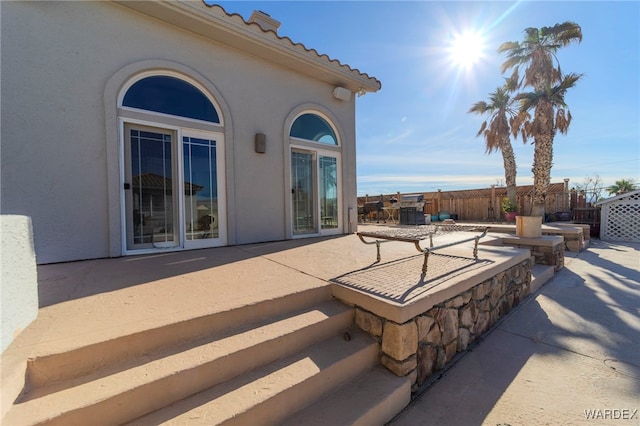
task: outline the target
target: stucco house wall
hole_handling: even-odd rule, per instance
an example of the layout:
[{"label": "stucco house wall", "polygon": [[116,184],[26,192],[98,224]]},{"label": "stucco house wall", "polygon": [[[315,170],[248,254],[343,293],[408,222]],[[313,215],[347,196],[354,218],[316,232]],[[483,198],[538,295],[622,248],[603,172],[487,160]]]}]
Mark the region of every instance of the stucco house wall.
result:
[{"label": "stucco house wall", "polygon": [[[323,113],[337,129],[342,145],[342,233],[348,232],[348,210],[356,207],[355,150],[355,95],[346,101],[337,99],[331,94],[335,86],[347,84],[340,81],[331,84],[296,71],[294,66],[269,61],[218,41],[186,30],[184,22],[172,24],[114,2],[1,2],[2,59],[2,170],[1,213],[31,216],[38,264],[122,255],[121,177],[122,163],[119,149],[117,99],[128,79],[145,70],[164,70],[189,76],[211,92],[223,120],[225,145],[227,212],[227,244],[239,244],[290,238],[288,134],[291,119],[298,112],[310,107]],[[255,153],[254,136],[257,132],[266,134],[266,154]],[[196,1],[203,14],[206,20],[207,6]],[[286,48],[290,41],[281,39],[280,44]]]}]

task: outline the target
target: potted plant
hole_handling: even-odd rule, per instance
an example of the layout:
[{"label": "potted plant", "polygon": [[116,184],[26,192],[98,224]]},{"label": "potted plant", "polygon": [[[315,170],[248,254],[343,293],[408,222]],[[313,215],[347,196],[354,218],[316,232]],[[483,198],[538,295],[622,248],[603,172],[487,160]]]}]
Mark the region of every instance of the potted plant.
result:
[{"label": "potted plant", "polygon": [[510,221],[514,221],[517,214],[517,204],[509,199],[507,196],[502,199],[501,206],[502,210],[504,213],[505,220]]}]

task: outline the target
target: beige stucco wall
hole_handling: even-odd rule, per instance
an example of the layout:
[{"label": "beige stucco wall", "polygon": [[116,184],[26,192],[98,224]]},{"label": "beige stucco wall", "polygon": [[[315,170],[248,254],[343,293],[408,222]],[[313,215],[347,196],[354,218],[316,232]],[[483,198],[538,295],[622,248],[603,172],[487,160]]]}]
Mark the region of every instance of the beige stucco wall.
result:
[{"label": "beige stucco wall", "polygon": [[[229,244],[287,239],[289,225],[285,220],[290,194],[285,187],[287,154],[285,120],[299,105],[318,104],[333,116],[343,139],[343,221],[346,233],[348,208],[356,207],[355,150],[355,99],[345,102],[332,98],[333,86],[304,76],[281,66],[274,65],[115,4],[91,2],[1,2],[2,70],[2,213],[29,215],[32,219],[38,263],[44,263],[121,255],[119,182],[114,182],[114,173],[120,173],[117,157],[118,145],[115,102],[111,102],[124,70],[135,69],[137,64],[167,65],[179,70],[190,70],[215,89],[225,124]],[[267,153],[254,153],[254,135],[257,131],[267,135]]]},{"label": "beige stucco wall", "polygon": [[0,215],[0,318],[1,322],[0,337],[0,353],[4,351],[18,334],[25,328],[37,317],[38,309],[38,294],[36,261],[33,240],[31,221],[29,217],[16,215]]}]

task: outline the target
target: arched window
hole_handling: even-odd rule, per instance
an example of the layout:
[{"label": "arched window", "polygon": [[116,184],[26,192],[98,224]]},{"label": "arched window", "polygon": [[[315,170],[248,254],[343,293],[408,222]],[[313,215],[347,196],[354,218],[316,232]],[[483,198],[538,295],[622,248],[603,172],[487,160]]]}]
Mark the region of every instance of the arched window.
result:
[{"label": "arched window", "polygon": [[330,114],[313,112],[317,106],[305,105],[297,112],[292,114],[292,123],[289,129],[289,141],[291,197],[291,238],[315,235],[329,235],[341,233],[344,225],[342,215],[341,150],[337,130],[331,123]]},{"label": "arched window", "polygon": [[292,124],[289,136],[308,140],[333,145],[338,145],[338,141],[334,131],[327,121],[315,114],[307,113],[298,117]]},{"label": "arched window", "polygon": [[172,75],[150,75],[146,74],[124,86],[120,112],[122,131],[122,148],[124,173],[122,217],[125,230],[124,253],[152,252],[157,249],[182,249],[212,247],[226,244],[226,213],[224,135],[215,101],[206,89],[194,80]]},{"label": "arched window", "polygon": [[131,107],[146,110],[205,121],[220,124],[219,116],[211,101],[196,87],[178,78],[167,76],[151,76],[142,79],[133,84],[128,90],[123,99],[123,106]]}]

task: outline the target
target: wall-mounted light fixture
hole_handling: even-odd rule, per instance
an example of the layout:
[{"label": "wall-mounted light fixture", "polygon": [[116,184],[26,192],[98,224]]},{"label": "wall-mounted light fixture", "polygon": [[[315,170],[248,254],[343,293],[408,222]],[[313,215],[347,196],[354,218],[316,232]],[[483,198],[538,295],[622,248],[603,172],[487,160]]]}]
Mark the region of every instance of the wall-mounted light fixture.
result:
[{"label": "wall-mounted light fixture", "polygon": [[258,153],[265,153],[266,151],[266,135],[262,133],[256,133],[255,136],[255,152]]},{"label": "wall-mounted light fixture", "polygon": [[333,91],[333,96],[337,99],[344,101],[346,101],[350,100],[352,93],[351,91],[343,87],[335,87]]}]

